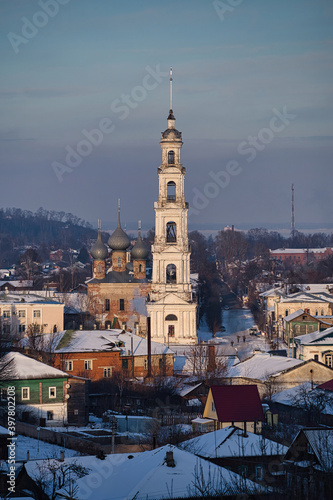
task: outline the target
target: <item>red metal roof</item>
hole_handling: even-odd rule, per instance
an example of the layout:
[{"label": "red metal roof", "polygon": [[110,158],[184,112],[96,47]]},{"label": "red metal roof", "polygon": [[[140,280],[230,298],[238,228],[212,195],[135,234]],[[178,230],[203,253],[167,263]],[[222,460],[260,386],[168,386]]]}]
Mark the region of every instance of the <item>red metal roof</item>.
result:
[{"label": "red metal roof", "polygon": [[330,380],[322,384],[317,386],[317,388],[321,389],[330,390],[328,391],[333,391],[333,379]]},{"label": "red metal roof", "polygon": [[264,416],[262,406],[259,395],[258,390],[256,385],[230,385],[226,386],[212,386],[211,388],[215,406],[219,422],[227,422],[264,421]]}]

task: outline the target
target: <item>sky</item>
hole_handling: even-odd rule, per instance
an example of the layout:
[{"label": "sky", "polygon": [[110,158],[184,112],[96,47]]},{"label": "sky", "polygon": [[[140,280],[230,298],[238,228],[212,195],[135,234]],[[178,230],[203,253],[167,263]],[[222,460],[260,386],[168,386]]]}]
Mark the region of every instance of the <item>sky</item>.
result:
[{"label": "sky", "polygon": [[36,210],[40,207],[73,213],[96,225],[101,218],[103,228],[108,229],[116,222],[117,198],[121,199],[121,219],[132,229],[140,218],[145,229],[154,225],[154,203],[159,195],[157,169],[161,163],[160,132],[166,129],[169,106],[169,67],[173,67],[173,106],[177,129],[183,133],[182,163],[186,168],[186,198],[190,205],[189,218],[190,229],[217,228],[228,225],[270,228],[289,223],[291,216],[291,184],[295,185],[295,228],[311,224],[324,229],[333,223],[332,113],[333,33],[333,4],[331,0],[214,0],[171,0],[167,2],[148,0],[1,0],[0,7],[1,114],[0,119],[0,206]]}]

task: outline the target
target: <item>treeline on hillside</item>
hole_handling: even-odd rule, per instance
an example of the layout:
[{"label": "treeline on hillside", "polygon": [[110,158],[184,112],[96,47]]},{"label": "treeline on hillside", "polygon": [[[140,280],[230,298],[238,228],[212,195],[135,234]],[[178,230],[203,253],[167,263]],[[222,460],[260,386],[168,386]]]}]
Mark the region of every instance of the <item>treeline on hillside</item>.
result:
[{"label": "treeline on hillside", "polygon": [[0,265],[9,265],[15,262],[15,248],[22,247],[26,245],[39,246],[45,245],[49,248],[79,248],[91,238],[96,238],[97,232],[93,229],[91,225],[80,218],[70,213],[51,211],[40,208],[34,213],[30,211],[16,208],[8,208],[4,209],[0,209]]}]

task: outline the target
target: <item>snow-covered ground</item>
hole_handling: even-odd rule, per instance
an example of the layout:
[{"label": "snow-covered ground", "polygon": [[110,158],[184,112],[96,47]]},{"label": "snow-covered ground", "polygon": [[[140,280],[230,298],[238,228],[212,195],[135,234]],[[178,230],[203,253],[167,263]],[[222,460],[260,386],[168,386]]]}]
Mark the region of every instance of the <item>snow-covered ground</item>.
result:
[{"label": "snow-covered ground", "polygon": [[76,450],[69,449],[53,444],[47,443],[43,441],[28,437],[19,435],[17,437],[15,452],[16,452],[16,461],[27,460],[27,450],[29,450],[30,461],[31,460],[49,458],[60,458],[60,452],[63,451],[65,457],[79,456],[79,454]]},{"label": "snow-covered ground", "polygon": [[[223,310],[222,315],[222,323],[226,331],[217,334],[218,338],[228,337],[228,336],[239,333],[240,334],[247,333],[248,329],[255,325],[253,317],[249,309],[232,309],[228,310]],[[198,342],[207,341],[212,338],[212,334],[204,320],[203,320],[199,327],[197,331],[198,337]]]}]

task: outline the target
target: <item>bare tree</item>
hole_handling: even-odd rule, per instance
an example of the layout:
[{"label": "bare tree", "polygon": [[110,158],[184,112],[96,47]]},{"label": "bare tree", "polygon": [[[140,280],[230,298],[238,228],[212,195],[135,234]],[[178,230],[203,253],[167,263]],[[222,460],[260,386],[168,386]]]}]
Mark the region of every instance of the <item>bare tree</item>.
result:
[{"label": "bare tree", "polygon": [[89,473],[90,469],[86,468],[78,463],[76,460],[60,462],[54,459],[47,459],[36,464],[37,470],[34,480],[43,493],[45,493],[52,500],[56,499],[57,493],[56,495],[57,490],[64,488],[69,492],[73,493],[75,489],[74,486],[77,480],[78,479],[83,477]]}]

